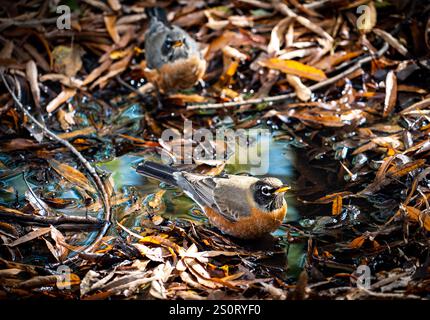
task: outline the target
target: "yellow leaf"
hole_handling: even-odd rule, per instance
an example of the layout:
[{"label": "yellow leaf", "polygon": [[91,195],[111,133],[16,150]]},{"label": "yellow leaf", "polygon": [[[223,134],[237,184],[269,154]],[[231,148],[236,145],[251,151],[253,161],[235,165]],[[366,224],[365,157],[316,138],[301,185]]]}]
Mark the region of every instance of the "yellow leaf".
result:
[{"label": "yellow leaf", "polygon": [[113,50],[109,55],[109,56],[112,60],[116,60],[120,59],[124,57],[128,54],[128,51],[126,50]]},{"label": "yellow leaf", "polygon": [[341,213],[342,209],[342,197],[338,195],[333,201],[332,210],[332,215],[339,215]]},{"label": "yellow leaf", "polygon": [[284,60],[276,58],[271,58],[264,61],[261,61],[260,64],[265,67],[278,70],[286,73],[313,80],[317,81],[321,81],[327,79],[327,77],[323,71],[314,67],[306,65],[296,61],[292,60]]},{"label": "yellow leaf", "polygon": [[349,245],[350,248],[358,249],[359,248],[363,245],[365,240],[366,240],[366,237],[362,235],[352,240]]}]

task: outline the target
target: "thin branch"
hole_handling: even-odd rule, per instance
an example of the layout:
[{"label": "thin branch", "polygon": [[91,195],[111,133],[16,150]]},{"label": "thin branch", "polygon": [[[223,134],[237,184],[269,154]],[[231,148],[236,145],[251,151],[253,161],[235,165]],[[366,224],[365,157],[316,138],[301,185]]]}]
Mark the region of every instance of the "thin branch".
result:
[{"label": "thin branch", "polygon": [[69,216],[41,216],[28,214],[16,213],[3,211],[2,212],[0,208],[0,220],[3,221],[16,222],[30,225],[45,226],[53,225],[55,226],[70,225],[71,228],[73,225],[77,224],[81,226],[94,227],[99,227],[103,225],[105,221],[91,217]]},{"label": "thin branch", "polygon": [[[74,154],[79,160],[92,177],[99,192],[105,209],[105,223],[95,239],[84,251],[89,252],[93,250],[100,242],[106,233],[110,225],[111,211],[110,200],[105,187],[100,177],[94,168],[71,143],[59,137],[36,119],[24,106],[10,87],[5,77],[3,69],[0,74],[5,86],[15,103],[24,114],[36,125],[40,128],[45,136],[62,144]],[[16,85],[19,86],[19,84],[15,78]]]},{"label": "thin branch", "polygon": [[[246,105],[251,105],[263,103],[272,103],[284,101],[292,98],[296,97],[296,92],[291,93],[263,98],[245,100],[243,101],[237,101],[223,103],[201,104],[191,105],[187,106],[187,110],[200,110],[215,109],[232,107],[236,107]],[[356,62],[353,66],[342,72],[332,77],[308,87],[313,91],[317,90],[332,84],[361,68],[362,65],[369,62],[376,57],[380,57],[388,50],[389,46],[386,42],[383,47],[374,55],[364,57]]]}]

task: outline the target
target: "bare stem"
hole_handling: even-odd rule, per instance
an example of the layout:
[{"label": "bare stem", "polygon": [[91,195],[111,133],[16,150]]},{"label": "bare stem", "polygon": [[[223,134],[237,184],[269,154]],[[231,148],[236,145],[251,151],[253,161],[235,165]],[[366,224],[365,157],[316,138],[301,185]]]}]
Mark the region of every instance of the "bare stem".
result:
[{"label": "bare stem", "polygon": [[[296,97],[296,92],[291,93],[255,99],[250,99],[242,101],[237,101],[221,103],[203,104],[199,104],[191,105],[187,106],[187,110],[198,110],[215,109],[232,107],[236,107],[246,105],[250,105],[264,103],[271,103],[283,101]],[[364,57],[356,62],[353,66],[334,76],[325,80],[308,87],[313,91],[322,88],[334,83],[352,73],[360,68],[364,64],[369,62],[376,57],[380,57],[387,51],[389,47],[388,43],[385,43],[384,45],[374,56],[372,55]]]},{"label": "bare stem", "polygon": [[[106,189],[100,177],[95,169],[71,143],[59,137],[53,132],[48,129],[45,125],[40,122],[26,109],[10,87],[5,77],[3,69],[0,74],[6,88],[16,104],[23,113],[36,125],[40,128],[45,136],[62,144],[74,154],[86,169],[94,181],[97,189],[99,191],[105,210],[105,214],[104,225],[93,242],[83,250],[86,252],[91,252],[100,242],[106,233],[110,225],[111,212],[110,199],[106,191]],[[16,87],[20,85],[15,78]]]}]

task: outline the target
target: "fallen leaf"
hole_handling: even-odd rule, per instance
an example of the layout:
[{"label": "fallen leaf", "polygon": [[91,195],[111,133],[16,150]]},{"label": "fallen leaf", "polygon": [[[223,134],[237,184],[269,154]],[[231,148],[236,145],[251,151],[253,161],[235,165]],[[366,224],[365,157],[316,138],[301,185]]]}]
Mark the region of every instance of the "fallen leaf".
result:
[{"label": "fallen leaf", "polygon": [[283,60],[276,58],[272,58],[258,62],[263,66],[269,68],[274,69],[290,74],[309,79],[316,81],[321,81],[327,79],[325,73],[321,70],[311,66],[309,66],[293,60]]},{"label": "fallen leaf", "polygon": [[406,209],[408,218],[420,223],[427,231],[430,231],[430,216],[426,213],[425,213],[418,209],[410,206],[406,206]]},{"label": "fallen leaf", "polygon": [[105,25],[108,32],[113,41],[117,44],[120,40],[120,35],[119,37],[118,31],[116,25],[116,16],[112,15],[105,15],[104,18]]},{"label": "fallen leaf", "polygon": [[70,182],[86,190],[91,194],[97,193],[96,191],[87,178],[83,173],[65,163],[63,163],[53,159],[48,160],[48,162],[53,169],[61,176]]},{"label": "fallen leaf", "polygon": [[358,249],[358,248],[362,247],[362,246],[367,238],[367,237],[362,235],[354,239],[349,243],[349,247],[354,249]]},{"label": "fallen leaf", "polygon": [[383,117],[386,117],[392,113],[396,104],[397,96],[397,79],[394,71],[389,71],[386,78],[386,86],[385,97],[383,113]]},{"label": "fallen leaf", "polygon": [[77,90],[75,89],[65,88],[58,96],[49,102],[46,108],[46,109],[48,113],[52,113],[54,111],[64,103],[75,96],[77,92]]},{"label": "fallen leaf", "polygon": [[286,29],[292,20],[290,17],[286,17],[278,22],[272,30],[271,32],[271,36],[269,44],[267,48],[268,54],[271,55],[277,55],[279,52],[283,43],[284,43]]},{"label": "fallen leaf", "polygon": [[73,45],[72,47],[61,45],[54,48],[52,53],[54,60],[54,70],[59,73],[61,73],[69,77],[74,77],[77,73],[82,67],[82,62],[81,57],[84,52],[82,48],[77,45]]},{"label": "fallen leaf", "polygon": [[379,36],[384,40],[391,46],[397,50],[398,52],[404,56],[407,56],[408,54],[408,50],[395,38],[389,33],[383,30],[376,28],[375,29],[374,27],[373,32]]},{"label": "fallen leaf", "polygon": [[299,77],[293,75],[287,74],[286,78],[288,82],[294,89],[296,93],[298,98],[302,101],[309,101],[311,97],[312,93],[312,91],[302,83]]},{"label": "fallen leaf", "polygon": [[46,227],[44,228],[39,228],[35,230],[30,232],[23,236],[10,243],[9,243],[6,245],[10,247],[14,247],[16,246],[32,240],[40,237],[52,231],[50,227]]},{"label": "fallen leaf", "polygon": [[333,200],[332,211],[332,215],[339,215],[342,211],[342,197],[340,196],[335,196],[337,197]]},{"label": "fallen leaf", "polygon": [[28,81],[29,81],[31,90],[33,97],[34,102],[37,107],[40,107],[40,91],[38,83],[38,72],[36,64],[33,60],[29,60],[26,64],[26,74]]}]

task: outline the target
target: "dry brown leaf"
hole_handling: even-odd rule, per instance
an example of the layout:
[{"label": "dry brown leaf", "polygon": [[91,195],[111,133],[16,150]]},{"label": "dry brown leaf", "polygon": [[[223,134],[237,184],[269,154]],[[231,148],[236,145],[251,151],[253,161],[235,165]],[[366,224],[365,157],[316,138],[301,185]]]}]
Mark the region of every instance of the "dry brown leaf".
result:
[{"label": "dry brown leaf", "polygon": [[113,9],[111,10],[117,11],[121,10],[121,4],[119,0],[108,0],[108,2],[109,6]]},{"label": "dry brown leaf", "polygon": [[228,20],[233,26],[245,28],[248,27],[253,27],[254,23],[253,18],[251,17],[244,16],[238,15],[228,16]]},{"label": "dry brown leaf", "polygon": [[86,85],[92,82],[96,79],[104,72],[107,70],[108,70],[112,63],[112,61],[113,60],[109,59],[105,61],[100,65],[96,68],[92,70],[90,74],[85,78],[82,84],[85,85]]},{"label": "dry brown leaf", "polygon": [[54,111],[64,103],[76,95],[77,89],[65,88],[57,97],[50,101],[46,108],[46,109],[48,113],[52,113]]},{"label": "dry brown leaf", "polygon": [[273,1],[272,3],[277,10],[290,17],[295,18],[297,22],[298,22],[308,29],[325,38],[331,43],[333,43],[334,39],[323,29],[319,26],[303,16],[298,15],[287,6],[287,4],[277,1]]},{"label": "dry brown leaf", "polygon": [[385,84],[386,86],[385,97],[383,113],[383,117],[386,117],[392,113],[396,104],[397,96],[397,78],[394,71],[389,71],[386,78]]},{"label": "dry brown leaf", "polygon": [[406,206],[406,209],[408,218],[420,223],[427,231],[430,231],[430,216],[426,213],[425,213],[418,209],[410,206]]},{"label": "dry brown leaf", "polygon": [[367,237],[362,235],[354,239],[349,243],[349,247],[354,249],[358,249],[358,248],[362,247],[362,246],[367,238]]},{"label": "dry brown leaf", "polygon": [[175,25],[177,25],[181,27],[189,27],[203,24],[206,19],[205,10],[201,10],[193,12],[180,16],[173,21]]},{"label": "dry brown leaf", "polygon": [[274,69],[290,74],[309,79],[316,81],[321,81],[327,79],[325,73],[321,70],[311,66],[309,66],[293,60],[283,60],[276,58],[272,58],[258,62],[263,66],[269,68]]},{"label": "dry brown leaf", "polygon": [[133,55],[133,52],[131,47],[127,49],[129,53],[125,57],[118,61],[110,65],[109,68],[108,72],[104,76],[100,77],[91,85],[91,89],[92,89],[98,85],[102,88],[106,85],[109,79],[124,71],[128,66]]},{"label": "dry brown leaf", "polygon": [[230,46],[224,46],[226,47],[222,48],[222,51],[224,55],[230,58],[236,59],[242,61],[248,60],[249,58],[249,56],[243,53],[237,49]]},{"label": "dry brown leaf", "polygon": [[44,228],[40,228],[30,232],[23,236],[10,243],[7,244],[7,246],[12,247],[19,245],[32,240],[40,237],[52,231],[50,227],[46,227]]},{"label": "dry brown leaf", "polygon": [[91,194],[97,193],[96,191],[87,178],[83,173],[65,163],[62,163],[53,159],[48,160],[50,165],[59,175],[63,177],[70,182],[86,190]]},{"label": "dry brown leaf", "polygon": [[420,110],[428,107],[429,105],[430,107],[430,97],[425,99],[424,99],[406,108],[400,112],[402,115],[406,115],[417,110]]},{"label": "dry brown leaf", "polygon": [[256,45],[263,44],[262,39],[248,35],[248,34],[230,31],[224,31],[222,35],[214,39],[210,44],[205,56],[206,61],[210,61],[214,57],[216,53],[226,46],[229,45],[233,47],[238,46],[252,45],[252,44]]},{"label": "dry brown leaf", "polygon": [[373,32],[379,36],[384,40],[390,45],[394,48],[401,54],[404,56],[407,56],[408,54],[408,50],[395,38],[389,33],[383,30],[376,28],[372,30],[374,31]]},{"label": "dry brown leaf", "polygon": [[58,81],[62,84],[68,87],[75,88],[80,88],[82,85],[82,80],[74,78],[75,77],[69,77],[63,74],[49,73],[47,74],[41,75],[39,79],[41,82],[50,81],[54,81],[54,82]]},{"label": "dry brown leaf", "polygon": [[138,249],[142,256],[146,257],[151,260],[153,261],[160,262],[164,262],[164,260],[161,247],[153,248],[151,248],[139,243],[133,243],[133,246],[137,249]]},{"label": "dry brown leaf", "polygon": [[29,60],[26,64],[26,74],[28,81],[29,81],[31,90],[33,97],[34,102],[37,107],[40,107],[40,90],[38,84],[38,72],[36,64],[33,60]]},{"label": "dry brown leaf", "polygon": [[105,15],[104,18],[105,25],[108,32],[113,41],[114,41],[117,45],[120,40],[120,35],[119,37],[118,31],[116,25],[116,21],[117,17],[113,15]]},{"label": "dry brown leaf", "polygon": [[54,60],[54,69],[56,72],[61,73],[69,77],[74,77],[77,73],[82,67],[82,62],[81,57],[85,51],[81,47],[77,45],[73,45],[72,47],[62,45],[58,45],[52,52]]},{"label": "dry brown leaf", "polygon": [[278,22],[272,30],[271,32],[271,36],[269,44],[267,48],[268,54],[271,55],[277,55],[279,52],[283,43],[284,43],[285,35],[286,30],[292,20],[292,18],[290,17],[286,17]]},{"label": "dry brown leaf", "polygon": [[56,259],[57,261],[61,262],[65,260],[67,256],[69,251],[67,247],[67,246],[62,245],[66,243],[65,239],[62,233],[57,229],[53,226],[50,226],[50,234],[55,243],[54,247],[50,242],[45,239],[44,239],[47,246],[50,251]]},{"label": "dry brown leaf", "polygon": [[393,168],[387,171],[390,177],[395,178],[399,178],[411,172],[420,168],[426,163],[426,159],[420,159],[415,161],[407,163],[401,166]]},{"label": "dry brown leaf", "polygon": [[302,83],[299,77],[297,76],[287,74],[286,78],[288,82],[294,89],[297,95],[297,96],[300,100],[305,102],[310,100],[312,93],[312,91]]}]

